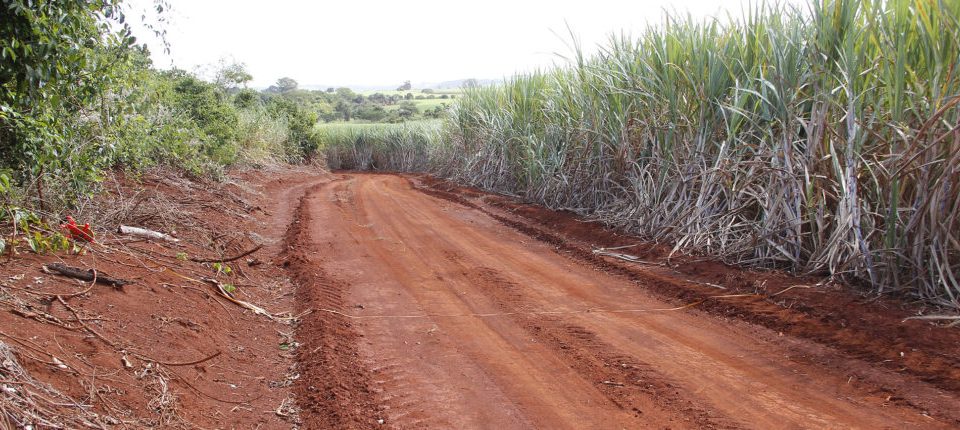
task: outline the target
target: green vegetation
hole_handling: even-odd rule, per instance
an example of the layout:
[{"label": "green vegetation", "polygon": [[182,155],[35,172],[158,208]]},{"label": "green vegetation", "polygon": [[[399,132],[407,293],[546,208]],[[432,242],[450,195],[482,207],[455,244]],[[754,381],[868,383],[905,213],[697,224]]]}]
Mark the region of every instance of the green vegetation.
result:
[{"label": "green vegetation", "polygon": [[[0,222],[15,217],[16,207],[36,208],[43,214],[69,208],[94,190],[104,170],[121,166],[133,172],[154,165],[174,166],[195,174],[215,174],[232,164],[299,161],[310,157],[317,147],[313,129],[317,116],[281,94],[263,94],[239,88],[252,78],[240,64],[221,65],[214,84],[181,70],[159,71],[151,66],[147,49],[137,45],[127,26],[121,0],[36,2],[12,0],[0,8],[0,177],[5,208],[0,212]],[[166,4],[157,0],[156,11],[162,13]]]},{"label": "green vegetation", "polygon": [[[960,111],[960,75],[957,71],[960,34],[960,2],[919,0],[822,0],[801,11],[784,6],[759,7],[725,23],[669,16],[634,39],[615,36],[596,57],[576,56],[569,66],[514,78],[499,86],[467,89],[457,100],[441,139],[411,139],[424,147],[394,151],[388,146],[374,146],[385,153],[358,151],[352,160],[342,146],[330,146],[340,165],[356,168],[423,167],[487,189],[519,194],[550,207],[571,209],[682,249],[721,257],[730,262],[786,268],[801,273],[826,273],[871,285],[877,293],[897,291],[960,308]],[[397,163],[389,157],[422,157]],[[367,142],[362,134],[350,139]]]},{"label": "green vegetation", "polygon": [[315,112],[319,118],[325,122],[394,123],[440,118],[455,99],[457,92],[448,90],[419,90],[415,89],[403,90],[356,92],[348,88],[329,88],[323,91],[297,89],[294,81],[293,88],[283,91],[276,85],[268,89],[266,93],[281,93],[295,101],[306,110]]},{"label": "green vegetation", "polygon": [[317,135],[329,167],[333,169],[364,170],[374,169],[396,171],[425,171],[428,167],[427,162],[430,158],[426,151],[440,146],[442,122],[438,120],[428,120],[394,124],[329,124],[318,126]]}]

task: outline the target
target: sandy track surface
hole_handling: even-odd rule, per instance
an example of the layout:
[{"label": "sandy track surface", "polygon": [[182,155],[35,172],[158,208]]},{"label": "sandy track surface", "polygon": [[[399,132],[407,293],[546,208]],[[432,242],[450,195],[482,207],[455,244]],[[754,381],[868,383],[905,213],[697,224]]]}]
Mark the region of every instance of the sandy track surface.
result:
[{"label": "sandy track surface", "polygon": [[[484,212],[421,192],[410,178],[392,175],[342,174],[309,189],[301,201],[294,227],[288,233],[288,259],[302,288],[302,308],[313,311],[298,335],[305,345],[299,352],[304,374],[299,395],[314,406],[305,410],[306,423],[326,427],[363,428],[377,423],[396,428],[573,428],[949,428],[957,424],[952,405],[960,405],[956,395],[886,368],[877,368],[824,346],[742,321],[724,319],[659,298],[622,276],[601,271],[508,226]],[[910,402],[901,402],[852,382],[854,374],[874,380],[872,386],[907,387]],[[671,274],[651,271],[651,283]],[[934,406],[938,414],[916,405]]]}]

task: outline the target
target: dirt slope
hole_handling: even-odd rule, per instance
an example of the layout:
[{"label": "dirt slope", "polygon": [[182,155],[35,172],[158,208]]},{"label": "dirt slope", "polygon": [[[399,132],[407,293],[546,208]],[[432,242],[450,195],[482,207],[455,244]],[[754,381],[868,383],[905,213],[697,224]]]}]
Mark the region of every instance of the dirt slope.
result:
[{"label": "dirt slope", "polygon": [[[288,429],[297,425],[291,386],[296,378],[293,320],[282,318],[272,320],[244,309],[218,296],[213,286],[199,279],[206,277],[236,286],[235,296],[285,317],[294,311],[294,288],[282,267],[272,264],[280,250],[299,197],[307,187],[323,181],[328,175],[314,167],[276,169],[270,172],[236,172],[223,182],[195,181],[167,171],[147,173],[135,181],[119,175],[109,181],[96,210],[76,214],[81,222],[91,222],[98,230],[99,245],[87,245],[81,255],[58,253],[32,254],[21,244],[20,254],[0,256],[0,343],[13,352],[14,360],[0,360],[0,428],[22,428],[23,411],[40,417],[27,421],[37,428],[105,428],[134,429],[153,428]],[[62,263],[134,282],[119,289],[86,283],[43,272],[42,264]],[[110,233],[118,221],[168,232],[177,231],[178,243],[150,241]],[[231,273],[218,273],[212,261],[240,254],[260,243],[264,246],[250,256],[225,263],[232,268]],[[39,384],[32,389],[13,377],[20,367]],[[17,403],[30,390],[43,408]],[[56,391],[70,398],[53,398]]]},{"label": "dirt slope", "polygon": [[[313,311],[297,334],[304,344],[298,356],[305,365],[297,390],[308,428],[368,428],[378,423],[395,428],[944,428],[960,426],[959,399],[948,371],[953,363],[931,355],[890,365],[875,360],[879,353],[817,338],[794,326],[816,326],[818,322],[797,319],[779,326],[773,322],[756,324],[756,311],[738,307],[735,315],[713,312],[719,303],[765,303],[738,289],[692,286],[714,291],[708,303],[686,296],[669,297],[667,285],[690,285],[692,275],[654,265],[625,272],[594,261],[564,239],[542,237],[513,210],[428,189],[412,178],[392,175],[345,174],[307,190],[288,235],[287,264],[304,290],[299,307]],[[924,377],[938,369],[945,369],[940,379]],[[903,358],[923,354],[915,349],[898,354]],[[920,334],[928,325],[912,330]]]}]

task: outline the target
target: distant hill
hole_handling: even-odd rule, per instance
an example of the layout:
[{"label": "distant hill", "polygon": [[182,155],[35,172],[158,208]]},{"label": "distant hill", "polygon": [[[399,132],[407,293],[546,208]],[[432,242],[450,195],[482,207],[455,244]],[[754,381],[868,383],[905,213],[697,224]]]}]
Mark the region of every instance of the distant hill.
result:
[{"label": "distant hill", "polygon": [[309,84],[304,85],[300,85],[299,88],[309,90],[325,90],[332,87],[335,88],[346,87],[358,92],[385,90],[394,90],[398,85],[391,86],[387,85],[329,85]]},{"label": "distant hill", "polygon": [[463,87],[466,82],[471,80],[476,81],[476,84],[480,86],[485,86],[495,84],[500,81],[491,79],[478,79],[466,78],[468,79],[463,79],[448,81],[441,82],[432,86],[432,88],[439,89],[455,89]]},{"label": "distant hill", "polygon": [[[487,79],[478,79],[466,78],[462,79],[439,82],[420,82],[412,84],[414,89],[436,89],[440,90],[447,89],[458,89],[464,86],[466,82],[471,80],[476,81],[476,85],[485,86],[495,84],[499,80]],[[324,90],[331,87],[337,88],[340,87],[347,87],[358,92],[383,91],[395,90],[401,83],[394,85],[332,85],[310,84],[301,84],[298,88],[308,90]]]}]

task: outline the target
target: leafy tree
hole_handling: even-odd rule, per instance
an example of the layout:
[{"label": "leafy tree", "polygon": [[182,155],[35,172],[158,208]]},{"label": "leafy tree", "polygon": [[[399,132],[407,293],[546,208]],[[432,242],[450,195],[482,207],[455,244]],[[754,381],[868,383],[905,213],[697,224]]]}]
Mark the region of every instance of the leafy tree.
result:
[{"label": "leafy tree", "polygon": [[108,103],[108,89],[125,86],[126,69],[135,66],[131,57],[135,40],[123,14],[120,0],[83,1],[79,0],[39,1],[27,0],[5,0],[0,7],[0,168],[9,168],[17,172],[20,183],[35,183],[41,209],[43,205],[42,181],[46,174],[64,178],[77,189],[96,179],[97,164],[88,158],[95,143],[67,149],[66,144],[78,145],[83,139],[81,135],[91,128],[90,122],[81,122],[78,113],[83,112],[101,122],[100,126],[108,126],[112,118]]},{"label": "leafy tree", "polygon": [[299,150],[302,156],[308,156],[316,151],[319,143],[313,132],[313,128],[317,121],[317,117],[314,113],[306,111],[293,101],[285,97],[273,97],[268,100],[267,108],[275,118],[284,118],[288,124],[289,138]]},{"label": "leafy tree", "polygon": [[396,111],[400,118],[407,120],[412,119],[412,117],[419,113],[419,110],[414,102],[406,101],[401,103]]},{"label": "leafy tree", "polygon": [[344,121],[350,121],[352,112],[352,108],[350,103],[340,100],[336,105],[335,110],[341,116]]},{"label": "leafy tree", "polygon": [[356,98],[357,94],[349,88],[344,87],[336,88],[336,93],[339,98],[347,100],[351,100]]},{"label": "leafy tree", "polygon": [[298,82],[292,78],[286,77],[278,79],[275,85],[279,93],[288,93],[297,89],[298,87]]},{"label": "leafy tree", "polygon": [[238,113],[233,105],[228,104],[215,85],[203,81],[179,69],[164,73],[174,81],[175,100],[177,107],[198,125],[206,155],[223,164],[228,164],[234,161],[236,155],[236,149],[233,144],[238,136]]},{"label": "leafy tree", "polygon": [[260,96],[258,92],[254,90],[248,89],[243,89],[236,94],[234,98],[234,104],[239,108],[244,109],[248,109],[253,107],[258,104],[260,100]]},{"label": "leafy tree", "polygon": [[412,85],[410,80],[406,80],[402,85],[397,88],[397,91],[408,91],[412,89]]},{"label": "leafy tree", "polygon": [[220,87],[226,89],[235,89],[241,87],[246,87],[247,83],[253,79],[252,75],[248,72],[245,64],[234,62],[228,64],[222,59],[215,73],[215,83]]},{"label": "leafy tree", "polygon": [[[287,159],[310,157],[318,145],[313,129],[319,113],[332,116],[335,93],[296,91],[297,82],[283,77],[272,90],[284,96],[274,97],[244,88],[252,78],[243,63],[221,64],[210,83],[182,70],[160,71],[153,69],[146,46],[137,46],[123,15],[123,0],[4,0],[0,5],[0,192],[7,203],[14,194],[18,205],[55,209],[73,205],[81,193],[91,192],[105,169],[120,166],[133,170],[161,162],[194,173],[215,173],[223,166],[236,162],[243,148],[271,148]],[[158,15],[166,9],[166,0],[153,0]]]},{"label": "leafy tree", "polygon": [[382,105],[367,103],[368,104],[361,105],[354,114],[355,118],[373,122],[379,122],[387,118],[389,114]]}]

